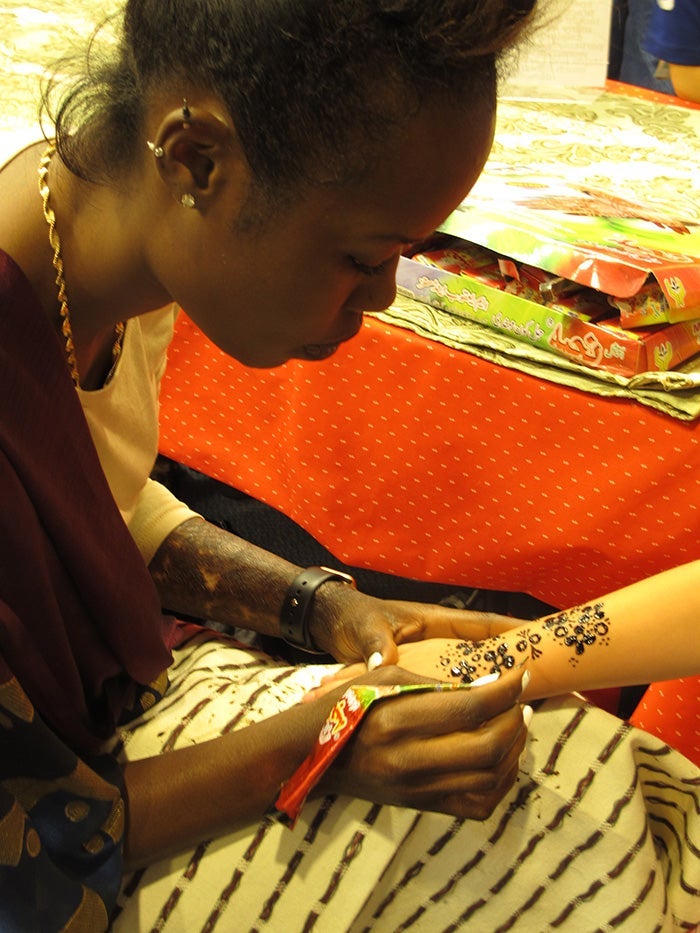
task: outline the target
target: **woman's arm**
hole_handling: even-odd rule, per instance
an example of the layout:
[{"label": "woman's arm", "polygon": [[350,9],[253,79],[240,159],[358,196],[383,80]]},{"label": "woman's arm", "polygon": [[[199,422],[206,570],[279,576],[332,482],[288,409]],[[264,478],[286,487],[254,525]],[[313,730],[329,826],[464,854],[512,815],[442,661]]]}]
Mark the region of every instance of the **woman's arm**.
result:
[{"label": "woman's arm", "polygon": [[[389,803],[474,819],[486,819],[514,782],[526,734],[519,702],[522,671],[491,684],[471,690],[414,694],[378,702],[369,712],[336,763],[328,771],[314,793],[344,793],[381,803]],[[139,867],[259,819],[275,801],[282,782],[289,778],[311,749],[330,709],[344,687],[316,702],[301,704],[263,721],[202,744],[127,763],[124,770],[127,801],[126,861],[130,868]],[[363,683],[416,683],[416,678],[397,668],[385,668],[362,678]]]},{"label": "woman's arm", "polygon": [[285,593],[300,568],[202,519],[192,518],[179,525],[160,545],[149,565],[149,570],[158,590],[162,604],[168,611],[211,620],[279,637],[279,615]]},{"label": "woman's arm", "polygon": [[573,691],[639,684],[700,673],[700,561],[695,561],[649,578],[574,608],[548,616],[536,621],[519,623],[510,632],[475,643],[448,639],[439,639],[400,647],[400,665],[418,674],[468,682],[491,672],[507,670],[511,666],[527,659],[531,678],[523,699],[536,699]]},{"label": "woman's arm", "polygon": [[[301,568],[199,518],[193,518],[181,524],[161,544],[149,566],[163,605],[168,610],[280,637],[280,613],[286,593]],[[371,597],[339,582],[329,581],[318,588],[311,607],[310,628],[314,643],[343,663],[366,659],[376,652],[385,664],[397,663],[397,643],[433,637],[449,637],[479,639],[511,626],[514,620],[491,614],[465,612],[447,607]]]},{"label": "woman's arm", "polygon": [[671,80],[676,96],[695,103],[700,103],[700,66],[695,66],[681,65],[669,63],[669,71]]}]

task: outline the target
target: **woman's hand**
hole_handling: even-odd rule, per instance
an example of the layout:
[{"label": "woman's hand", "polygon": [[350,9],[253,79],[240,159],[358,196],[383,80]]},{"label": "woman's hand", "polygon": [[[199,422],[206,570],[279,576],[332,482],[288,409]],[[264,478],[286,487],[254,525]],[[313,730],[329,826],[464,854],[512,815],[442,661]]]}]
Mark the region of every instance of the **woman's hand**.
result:
[{"label": "woman's hand", "polygon": [[484,613],[456,609],[437,605],[394,600],[383,600],[363,594],[341,584],[329,583],[320,588],[316,596],[320,611],[314,610],[310,628],[315,642],[339,661],[346,664],[372,661],[370,667],[397,663],[400,657],[398,646],[427,639],[443,638],[464,641],[479,641],[522,624],[522,620],[490,613]]},{"label": "woman's hand", "polygon": [[[452,638],[429,638],[424,640],[400,645],[398,649],[400,667],[424,679],[459,682],[463,681],[463,674],[453,659],[467,646],[475,647],[475,643]],[[361,677],[368,669],[364,663],[359,662],[344,667],[324,677],[318,686],[307,693],[304,698],[304,702],[309,702],[320,698],[339,686]],[[493,665],[483,658],[480,665],[472,665],[470,680],[475,680],[492,672]]]},{"label": "woman's hand", "polygon": [[[456,817],[482,820],[488,817],[515,781],[527,733],[520,705],[523,671],[512,671],[491,683],[465,690],[412,694],[377,702],[369,711],[359,728],[321,783],[320,790],[325,793],[345,793],[377,802],[445,813]],[[415,677],[398,668],[385,668],[362,678],[363,682],[400,683],[417,682]]]}]

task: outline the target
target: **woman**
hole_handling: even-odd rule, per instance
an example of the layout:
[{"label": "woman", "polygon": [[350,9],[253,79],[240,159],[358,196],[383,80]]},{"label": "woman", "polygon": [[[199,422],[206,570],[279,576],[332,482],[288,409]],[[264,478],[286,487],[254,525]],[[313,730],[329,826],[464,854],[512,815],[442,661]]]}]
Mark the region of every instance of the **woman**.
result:
[{"label": "woman", "polygon": [[[3,539],[0,567],[1,927],[15,929],[132,929],[173,923],[177,928],[350,928],[371,910],[373,928],[393,929],[406,904],[396,889],[391,908],[369,902],[391,890],[388,880],[405,859],[435,848],[447,832],[458,860],[477,837],[472,820],[487,819],[515,784],[526,733],[521,706],[522,670],[476,689],[398,697],[371,709],[346,753],[327,772],[292,833],[269,816],[280,787],[303,761],[340,691],[300,705],[319,668],[295,669],[170,617],[184,614],[287,638],[295,646],[332,653],[339,661],[371,660],[382,665],[366,680],[400,685],[423,680],[394,667],[400,643],[432,636],[481,637],[504,624],[445,609],[368,598],[333,571],[297,568],[205,523],[148,478],[156,451],[158,386],[177,304],[223,349],[249,366],[274,367],[291,358],[322,360],[359,330],[363,311],[386,306],[394,296],[394,269],[404,246],[427,235],[462,200],[480,173],[491,143],[499,60],[531,23],[533,3],[491,0],[421,4],[406,2],[255,3],[130,0],[115,61],[93,61],[84,78],[55,104],[52,139],[20,152],[0,173],[3,214],[0,219]],[[476,920],[512,913],[531,883],[524,871],[513,898],[494,898]],[[447,922],[456,909],[447,895],[433,899],[428,922]],[[561,885],[556,908],[548,904],[535,922],[561,911]],[[424,874],[444,885],[444,864]],[[421,887],[402,885],[409,898]]]}]

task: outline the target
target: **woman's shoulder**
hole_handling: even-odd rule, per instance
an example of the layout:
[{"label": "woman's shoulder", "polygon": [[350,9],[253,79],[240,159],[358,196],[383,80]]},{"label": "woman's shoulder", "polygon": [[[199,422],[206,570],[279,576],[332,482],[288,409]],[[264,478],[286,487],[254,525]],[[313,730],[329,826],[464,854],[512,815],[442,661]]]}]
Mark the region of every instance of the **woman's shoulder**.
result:
[{"label": "woman's shoulder", "polygon": [[[41,213],[41,201],[39,187],[39,167],[42,151],[47,145],[45,141],[37,141],[36,135],[33,142],[16,152],[0,167],[0,248],[6,256],[10,257],[16,268],[12,274],[13,282],[17,279],[17,268],[21,270],[31,288],[40,298],[45,284],[53,289],[53,277],[50,262],[46,263],[46,251],[48,239],[46,224]],[[5,275],[10,274],[10,263],[5,259],[4,266]]]},{"label": "woman's shoulder", "polygon": [[48,143],[38,134],[35,128],[0,134],[0,173],[34,150],[39,150]]}]

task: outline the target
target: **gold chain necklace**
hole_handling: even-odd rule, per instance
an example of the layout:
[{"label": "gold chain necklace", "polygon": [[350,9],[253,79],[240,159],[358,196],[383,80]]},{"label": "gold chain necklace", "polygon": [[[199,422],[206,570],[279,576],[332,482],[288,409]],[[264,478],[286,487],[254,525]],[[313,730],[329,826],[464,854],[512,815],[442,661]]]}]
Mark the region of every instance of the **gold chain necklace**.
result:
[{"label": "gold chain necklace", "polygon": [[[49,228],[49,242],[53,252],[52,263],[56,273],[55,285],[56,283],[61,326],[71,378],[75,386],[79,386],[79,375],[76,358],[65,282],[61,243],[56,227],[56,217],[50,205],[50,190],[48,180],[48,170],[51,159],[56,150],[55,145],[51,142],[41,157],[38,171],[39,179],[39,191],[42,199],[44,216]],[[115,327],[115,337],[112,349],[112,364],[105,383],[111,378],[122,350],[125,322],[120,322]]]}]

